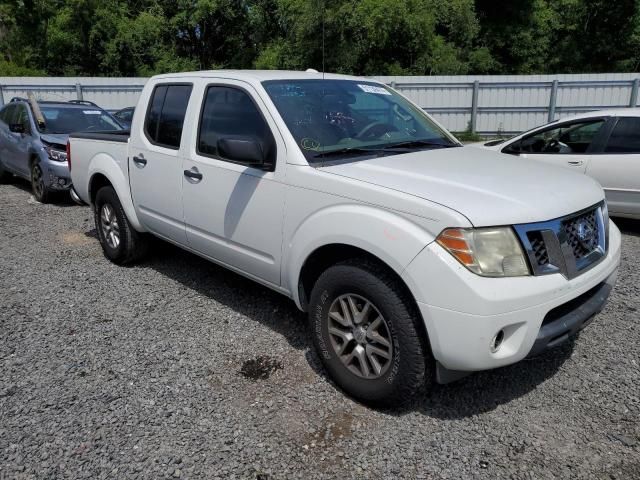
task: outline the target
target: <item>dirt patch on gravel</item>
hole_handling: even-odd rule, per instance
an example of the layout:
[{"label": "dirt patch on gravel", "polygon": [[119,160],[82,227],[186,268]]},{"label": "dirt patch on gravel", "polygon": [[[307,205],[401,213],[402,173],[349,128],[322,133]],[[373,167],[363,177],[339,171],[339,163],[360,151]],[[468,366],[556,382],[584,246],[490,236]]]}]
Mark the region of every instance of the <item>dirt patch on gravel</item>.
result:
[{"label": "dirt patch on gravel", "polygon": [[64,233],[60,236],[62,243],[73,246],[84,246],[92,244],[96,241],[93,238],[89,237],[84,233],[80,232],[70,232]]},{"label": "dirt patch on gravel", "polygon": [[259,356],[254,359],[247,360],[243,364],[240,373],[244,377],[254,381],[268,379],[275,371],[283,369],[283,365],[281,361],[268,356]]}]

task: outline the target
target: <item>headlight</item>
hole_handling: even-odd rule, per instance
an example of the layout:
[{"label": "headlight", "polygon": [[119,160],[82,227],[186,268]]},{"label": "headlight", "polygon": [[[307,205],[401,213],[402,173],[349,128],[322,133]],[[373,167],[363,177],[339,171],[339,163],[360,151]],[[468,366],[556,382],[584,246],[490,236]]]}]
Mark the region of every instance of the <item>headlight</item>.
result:
[{"label": "headlight", "polygon": [[438,237],[436,241],[468,269],[479,275],[493,277],[502,277],[525,276],[530,275],[530,273],[524,253],[512,229],[508,227],[490,228],[469,229],[453,228],[444,230]]},{"label": "headlight", "polygon": [[45,146],[45,150],[46,150],[50,159],[56,161],[62,162],[66,162],[67,160],[67,155],[66,151],[62,151],[49,146]]},{"label": "headlight", "polygon": [[605,251],[608,251],[609,243],[610,220],[607,201],[605,200],[602,206],[602,211],[603,221],[605,232]]}]

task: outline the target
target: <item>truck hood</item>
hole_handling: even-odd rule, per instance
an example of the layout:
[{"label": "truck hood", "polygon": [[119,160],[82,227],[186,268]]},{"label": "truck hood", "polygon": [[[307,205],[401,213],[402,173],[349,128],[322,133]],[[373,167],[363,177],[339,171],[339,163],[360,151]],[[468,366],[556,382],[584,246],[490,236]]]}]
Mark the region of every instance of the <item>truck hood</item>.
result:
[{"label": "truck hood", "polygon": [[446,206],[466,216],[474,226],[490,226],[520,224],[544,221],[560,217],[596,204],[604,199],[604,192],[597,182],[586,176],[561,167],[557,167],[517,157],[471,147],[454,148],[414,152],[408,154],[394,155],[322,167],[323,171],[395,190]]},{"label": "truck hood", "polygon": [[63,150],[65,150],[68,139],[68,134],[40,134],[40,140],[45,143],[55,146]]}]

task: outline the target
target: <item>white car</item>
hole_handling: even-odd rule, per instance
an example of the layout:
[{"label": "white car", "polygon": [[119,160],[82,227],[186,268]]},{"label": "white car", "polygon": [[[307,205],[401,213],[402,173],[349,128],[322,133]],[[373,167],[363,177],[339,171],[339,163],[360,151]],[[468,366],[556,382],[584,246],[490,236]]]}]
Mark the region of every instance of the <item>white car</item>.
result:
[{"label": "white car", "polygon": [[583,328],[602,309],[615,281],[620,258],[621,233],[609,220],[602,187],[588,177],[541,164],[513,161],[513,157],[463,146],[417,106],[383,84],[363,78],[305,72],[249,71],[205,71],[155,76],[145,86],[134,114],[130,136],[92,132],[71,135],[68,154],[73,183],[80,198],[93,207],[98,235],[106,257],[119,265],[141,259],[149,232],[290,297],[308,315],[315,347],[329,374],[341,388],[362,401],[385,406],[404,403],[434,379],[444,384],[471,372],[508,365],[562,343]]},{"label": "white car", "polygon": [[640,109],[629,109],[593,112],[559,120],[526,132],[505,141],[492,141],[473,145],[528,159],[539,160],[555,165],[566,167],[594,178],[603,186],[611,215],[631,218],[640,219]]}]

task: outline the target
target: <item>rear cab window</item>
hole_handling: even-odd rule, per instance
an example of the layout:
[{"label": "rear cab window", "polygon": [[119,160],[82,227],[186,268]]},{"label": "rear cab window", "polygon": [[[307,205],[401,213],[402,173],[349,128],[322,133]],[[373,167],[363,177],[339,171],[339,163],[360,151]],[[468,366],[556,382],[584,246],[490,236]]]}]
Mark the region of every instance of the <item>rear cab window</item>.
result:
[{"label": "rear cab window", "polygon": [[180,147],[182,132],[186,113],[193,86],[189,84],[160,84],[154,88],[145,120],[144,132],[149,141],[155,145],[176,150]]}]

